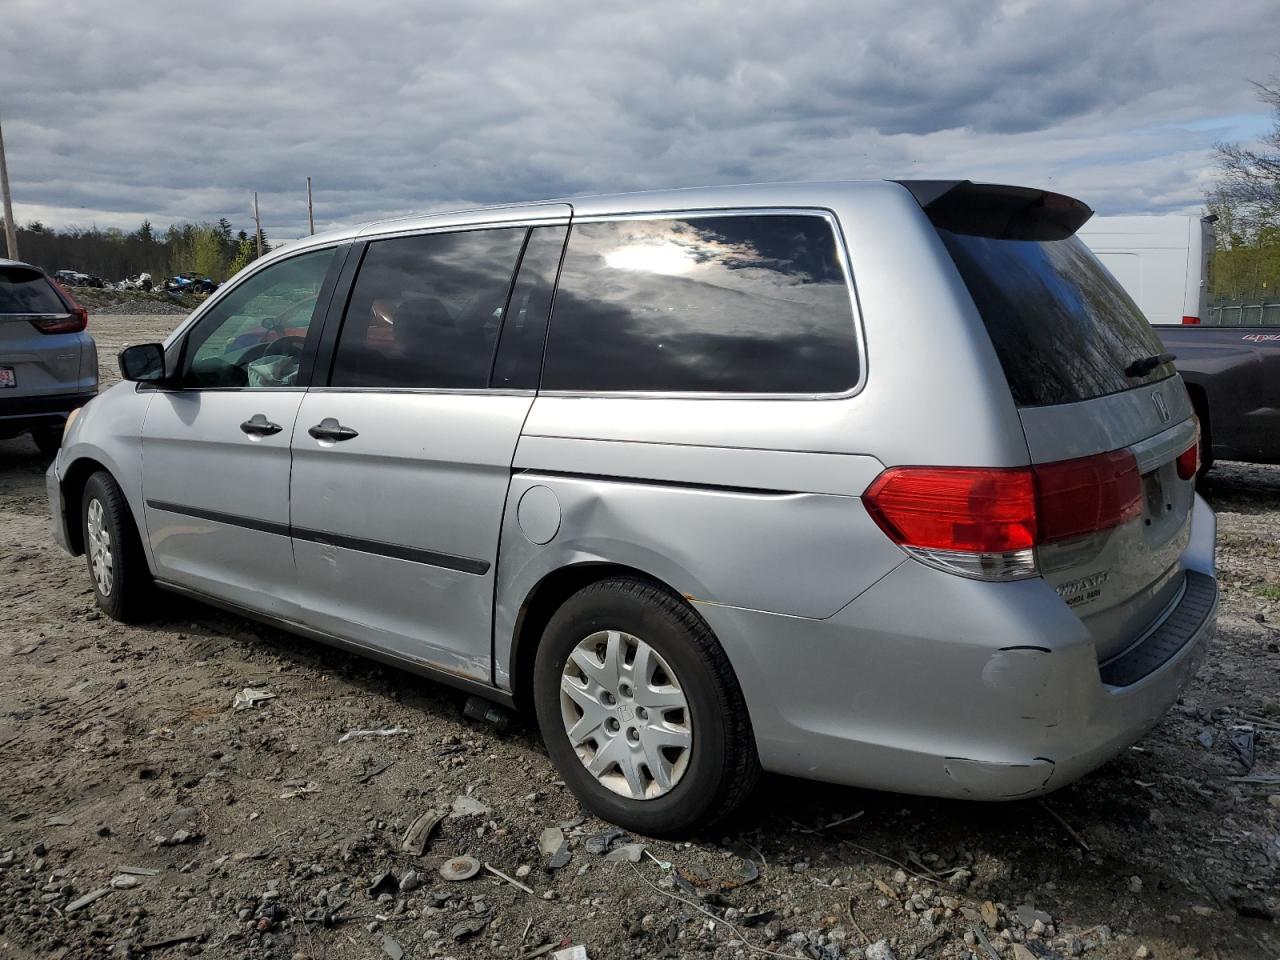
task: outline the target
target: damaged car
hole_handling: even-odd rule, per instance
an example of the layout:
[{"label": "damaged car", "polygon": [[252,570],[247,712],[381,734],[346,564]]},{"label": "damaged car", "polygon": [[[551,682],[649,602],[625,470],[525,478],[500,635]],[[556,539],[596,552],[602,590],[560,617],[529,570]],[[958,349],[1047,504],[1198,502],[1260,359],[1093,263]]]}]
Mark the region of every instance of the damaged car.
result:
[{"label": "damaged car", "polygon": [[762,771],[915,794],[989,800],[1043,795],[1082,777],[1146,734],[1175,701],[1204,659],[1216,618],[1215,515],[1195,491],[1199,433],[1187,391],[1148,323],[1074,234],[1092,213],[1083,202],[1043,190],[953,180],[752,185],[595,197],[395,220],[308,238],[252,263],[197,309],[164,343],[131,345],[119,355],[124,379],[80,412],[47,476],[56,540],[85,559],[98,606],[121,621],[146,617],[154,588],[226,607],[532,713],[563,779],[592,812],[645,835],[678,835],[705,829],[744,803]]}]

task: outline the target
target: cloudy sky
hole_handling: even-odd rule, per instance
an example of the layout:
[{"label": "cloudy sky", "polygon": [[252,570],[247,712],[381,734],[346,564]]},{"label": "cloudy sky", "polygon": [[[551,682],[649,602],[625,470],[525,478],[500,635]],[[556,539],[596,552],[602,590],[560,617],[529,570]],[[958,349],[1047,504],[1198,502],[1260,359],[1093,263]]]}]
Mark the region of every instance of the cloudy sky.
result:
[{"label": "cloudy sky", "polygon": [[1236,0],[1227,6],[1196,0],[952,0],[931,4],[873,0],[825,2],[577,2],[226,0],[181,3],[75,0],[5,0],[0,30],[0,106],[18,222],[135,227],[146,216],[155,224],[227,217],[239,228],[251,224],[251,192],[257,189],[267,236],[294,237],[306,230],[305,176],[314,177],[317,228],[430,209],[596,192],[762,180],[952,176],[1049,186],[1079,196],[1101,213],[1196,212],[1212,175],[1213,142],[1256,137],[1270,123],[1249,82],[1280,73],[1274,0]]}]

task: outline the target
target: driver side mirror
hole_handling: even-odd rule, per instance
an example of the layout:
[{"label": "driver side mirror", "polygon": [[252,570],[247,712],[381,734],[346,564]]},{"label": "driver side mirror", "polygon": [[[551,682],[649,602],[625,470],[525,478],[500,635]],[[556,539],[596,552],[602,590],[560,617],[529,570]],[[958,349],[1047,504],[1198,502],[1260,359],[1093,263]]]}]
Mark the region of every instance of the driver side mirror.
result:
[{"label": "driver side mirror", "polygon": [[119,368],[123,379],[133,382],[159,384],[164,383],[168,378],[166,370],[166,358],[162,343],[146,343],[127,346],[118,353]]}]

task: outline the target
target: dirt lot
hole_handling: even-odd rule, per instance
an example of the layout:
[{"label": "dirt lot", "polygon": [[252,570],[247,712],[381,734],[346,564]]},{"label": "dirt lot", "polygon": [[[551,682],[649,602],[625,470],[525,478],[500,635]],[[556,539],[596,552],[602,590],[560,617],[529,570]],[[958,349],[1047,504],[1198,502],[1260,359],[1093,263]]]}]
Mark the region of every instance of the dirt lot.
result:
[{"label": "dirt lot", "polygon": [[[26,439],[0,442],[0,942],[0,957],[208,954],[221,957],[520,957],[582,943],[591,958],[712,956],[859,957],[957,957],[1254,957],[1280,957],[1280,469],[1221,464],[1205,490],[1221,518],[1219,558],[1224,600],[1214,655],[1185,699],[1150,736],[1100,771],[1043,802],[967,805],[775,779],[727,833],[688,844],[649,842],[638,863],[605,859],[602,849],[641,838],[609,838],[606,824],[586,816],[557,778],[527,720],[504,731],[462,718],[462,697],[441,687],[192,603],[175,601],[147,628],[123,627],[98,615],[82,560],[65,557],[50,540],[43,481],[46,464]],[[106,375],[122,342],[154,338],[177,318],[101,316],[93,320]],[[418,857],[400,851],[401,838],[413,820],[432,808],[448,814]],[[468,881],[447,882],[438,868],[458,854],[474,857],[531,889],[530,894],[485,870]],[[550,872],[537,845],[543,830],[560,827],[572,859]],[[264,688],[276,697],[255,708],[233,712],[233,696],[244,687]],[[1232,736],[1248,731],[1257,750],[1250,780]],[[338,742],[348,730],[394,727],[408,732]]]}]

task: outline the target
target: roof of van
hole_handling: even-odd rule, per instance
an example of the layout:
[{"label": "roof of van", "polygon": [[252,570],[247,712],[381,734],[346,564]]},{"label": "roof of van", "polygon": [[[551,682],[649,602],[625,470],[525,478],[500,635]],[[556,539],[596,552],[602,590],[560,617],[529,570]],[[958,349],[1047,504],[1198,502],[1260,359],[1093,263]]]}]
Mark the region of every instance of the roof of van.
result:
[{"label": "roof of van", "polygon": [[811,181],[767,182],[693,187],[562,197],[528,203],[508,203],[374,221],[357,229],[361,234],[399,228],[402,224],[411,230],[413,221],[449,217],[464,218],[471,214],[503,213],[521,218],[539,213],[548,218],[567,215],[563,207],[570,206],[575,217],[727,207],[775,206],[790,203],[812,204],[815,196],[834,189],[878,191],[901,189],[896,182],[885,180],[842,180],[838,181]]},{"label": "roof of van", "polygon": [[944,199],[963,203],[963,194],[988,190],[1002,195],[1008,203],[1025,205],[1028,198],[1052,197],[1060,211],[1049,216],[1069,223],[1062,235],[1070,234],[1092,211],[1077,200],[1036,189],[977,183],[956,178],[952,180],[857,180],[770,182],[682,188],[559,198],[529,203],[509,203],[385,219],[306,237],[288,244],[288,253],[335,241],[418,230],[438,226],[461,226],[487,224],[505,220],[552,221],[607,215],[624,215],[726,208],[803,207],[826,207],[833,192],[901,195],[905,189],[926,211]]}]

